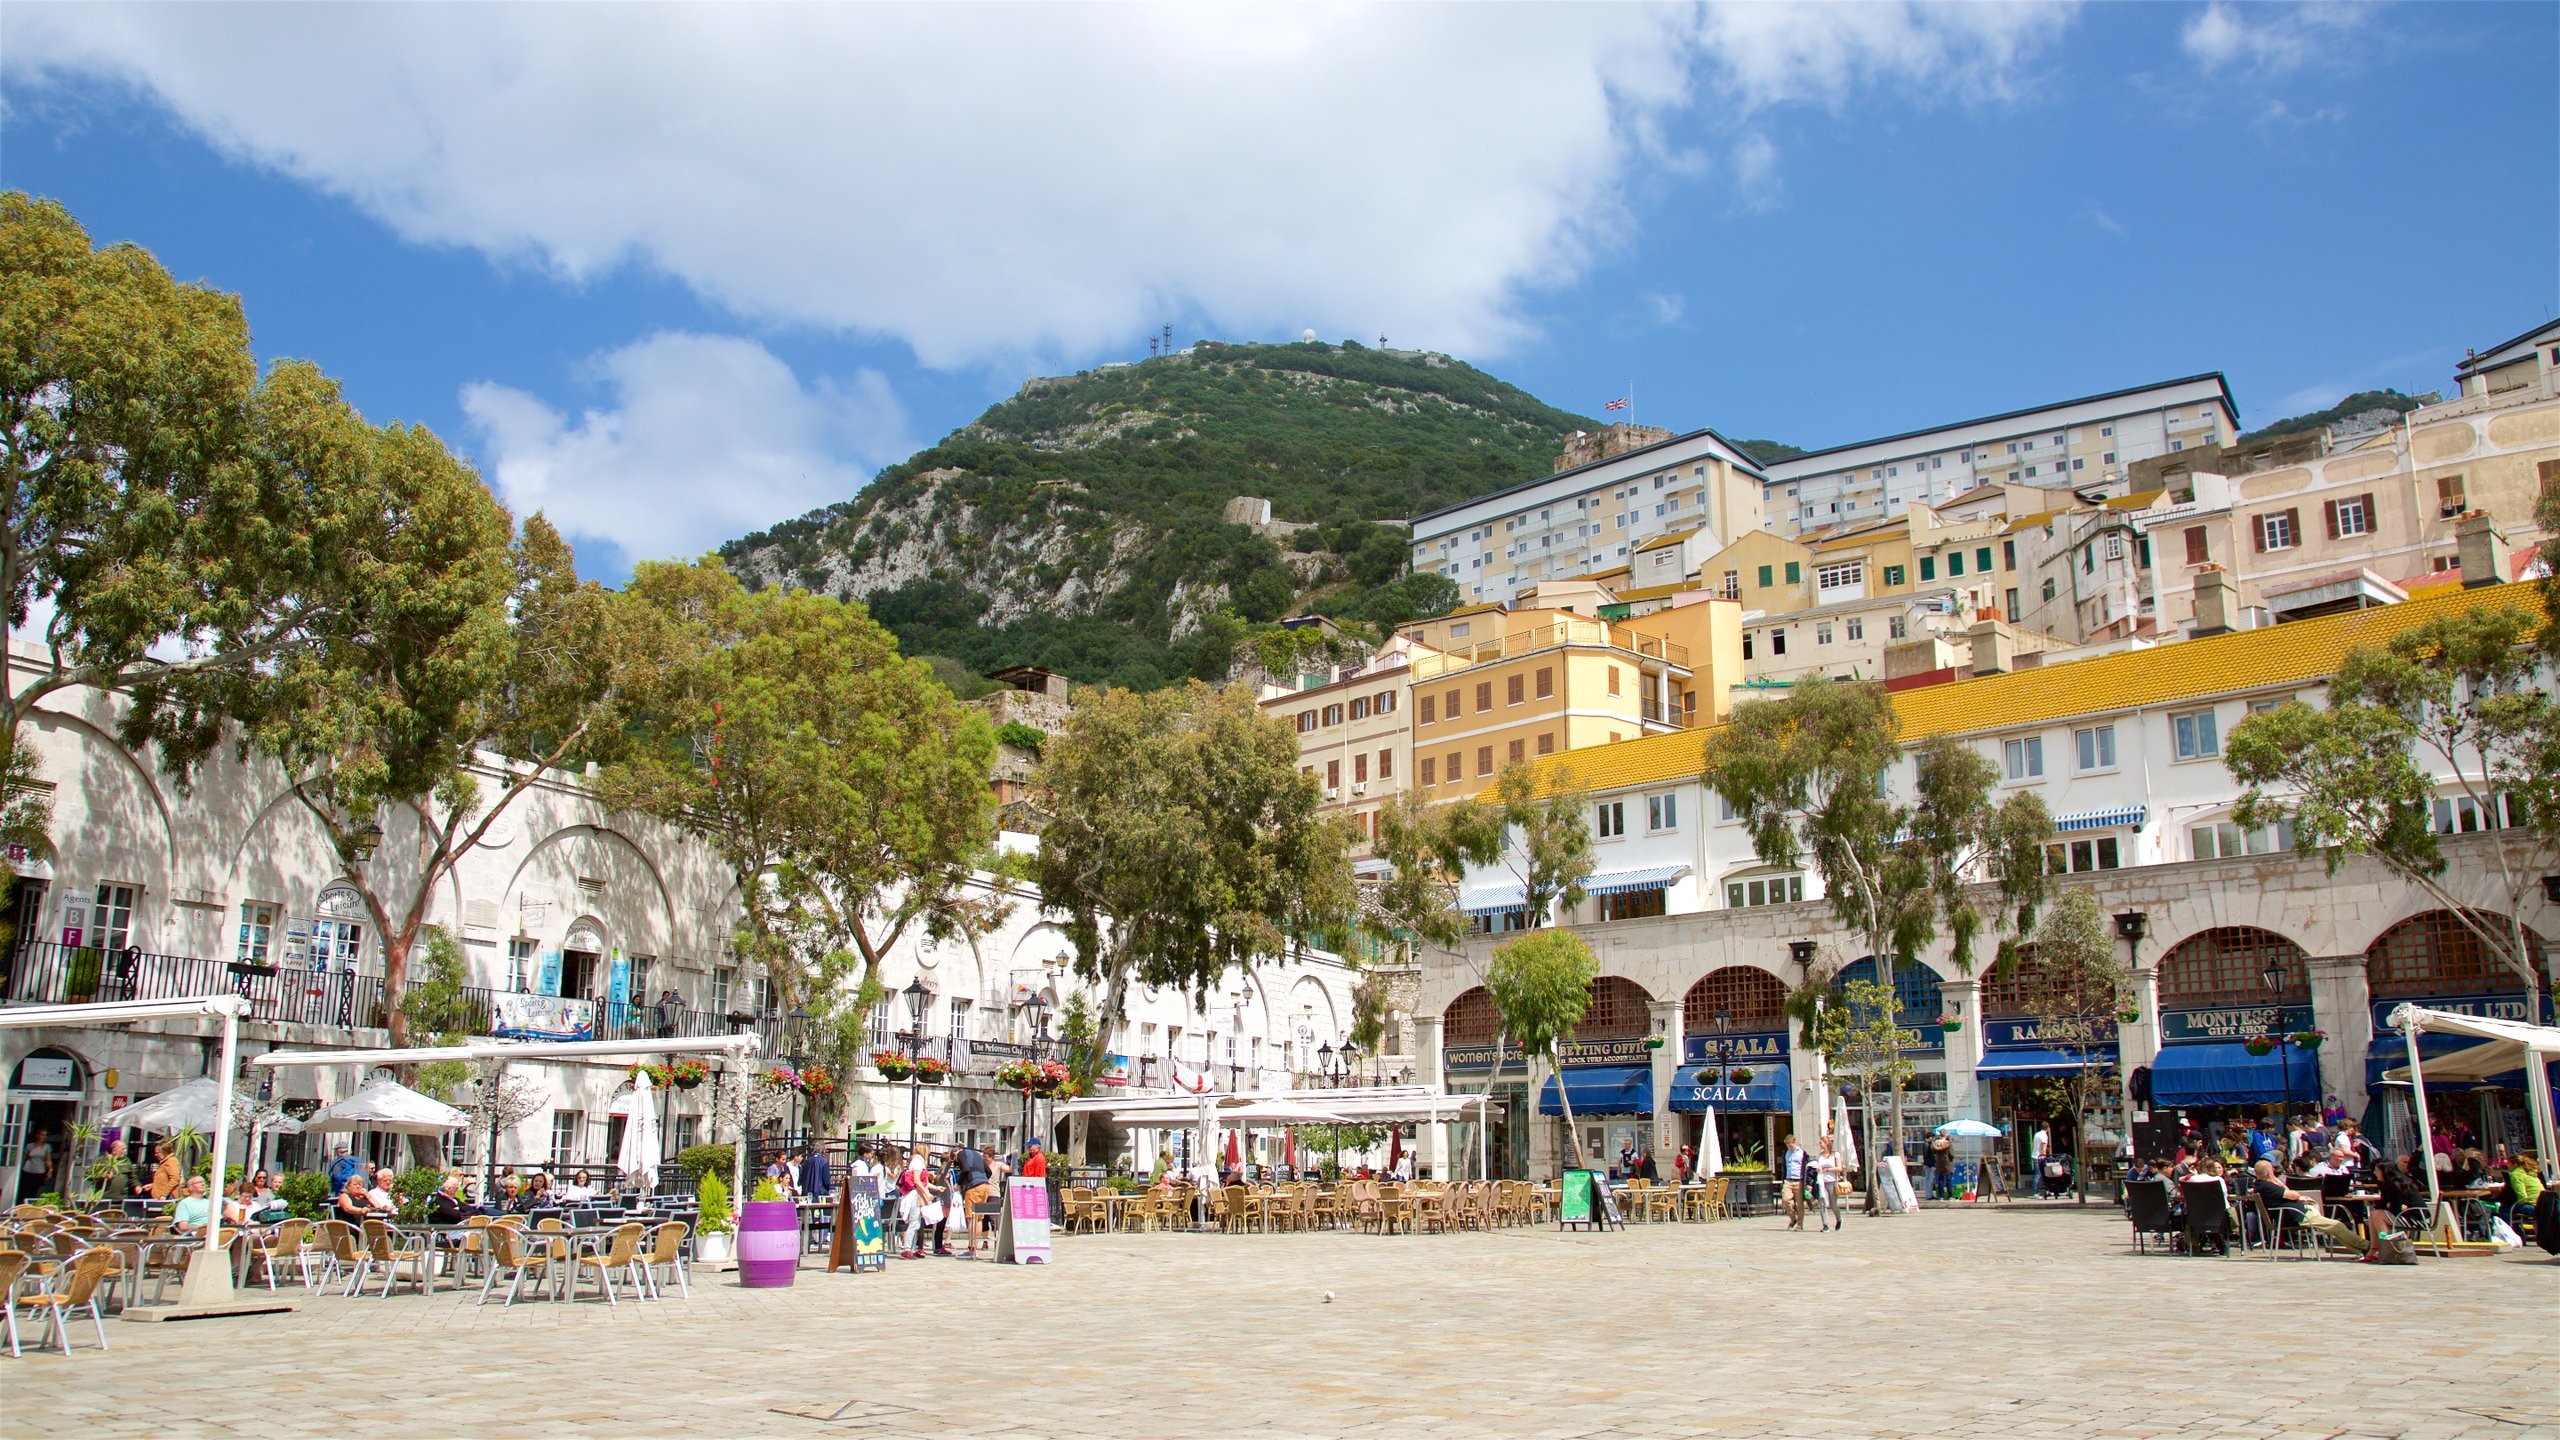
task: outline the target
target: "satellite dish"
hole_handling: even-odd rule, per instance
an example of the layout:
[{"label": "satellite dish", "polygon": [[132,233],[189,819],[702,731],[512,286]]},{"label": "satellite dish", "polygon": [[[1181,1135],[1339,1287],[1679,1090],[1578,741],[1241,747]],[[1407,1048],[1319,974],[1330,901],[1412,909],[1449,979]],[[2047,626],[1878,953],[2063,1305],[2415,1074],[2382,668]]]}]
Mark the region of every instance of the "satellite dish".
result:
[{"label": "satellite dish", "polygon": [[1311,343],[1317,340],[1317,332],[1311,328],[1303,330],[1300,338],[1302,342],[1307,342]]}]

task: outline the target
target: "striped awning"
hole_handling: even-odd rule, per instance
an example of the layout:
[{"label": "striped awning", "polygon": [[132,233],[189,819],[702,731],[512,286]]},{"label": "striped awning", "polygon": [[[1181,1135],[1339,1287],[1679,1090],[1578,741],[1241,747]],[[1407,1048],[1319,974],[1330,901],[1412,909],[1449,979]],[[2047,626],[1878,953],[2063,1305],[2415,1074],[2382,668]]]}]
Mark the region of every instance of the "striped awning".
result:
[{"label": "striped awning", "polygon": [[1460,906],[1468,914],[1496,914],[1525,908],[1526,886],[1515,884],[1462,894]]},{"label": "striped awning", "polygon": [[2058,833],[2065,833],[2141,826],[2147,820],[2147,805],[2132,804],[2068,813],[2055,817],[2054,829]]},{"label": "striped awning", "polygon": [[1596,873],[1584,883],[1586,894],[1596,897],[1649,889],[1661,889],[1691,872],[1689,864],[1676,864]]}]

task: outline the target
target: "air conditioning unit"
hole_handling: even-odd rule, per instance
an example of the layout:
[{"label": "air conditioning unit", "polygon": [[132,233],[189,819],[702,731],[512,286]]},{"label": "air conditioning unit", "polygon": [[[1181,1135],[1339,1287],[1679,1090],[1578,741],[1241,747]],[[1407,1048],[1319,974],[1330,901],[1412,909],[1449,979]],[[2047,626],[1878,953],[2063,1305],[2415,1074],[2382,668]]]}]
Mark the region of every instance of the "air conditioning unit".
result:
[{"label": "air conditioning unit", "polygon": [[1333,801],[1340,799],[1340,792],[1338,788],[1327,788],[1324,792],[1324,796],[1327,801]]},{"label": "air conditioning unit", "polygon": [[1354,798],[1365,796],[1369,787],[1365,784],[1354,784],[1351,788],[1351,793]]}]

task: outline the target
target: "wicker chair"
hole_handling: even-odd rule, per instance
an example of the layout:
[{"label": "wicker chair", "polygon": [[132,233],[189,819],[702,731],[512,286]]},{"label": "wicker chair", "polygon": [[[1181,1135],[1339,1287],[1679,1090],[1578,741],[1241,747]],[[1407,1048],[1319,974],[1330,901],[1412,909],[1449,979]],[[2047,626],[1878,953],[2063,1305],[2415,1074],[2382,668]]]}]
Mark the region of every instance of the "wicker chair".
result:
[{"label": "wicker chair", "polygon": [[662,1297],[663,1291],[657,1279],[657,1270],[663,1266],[674,1278],[684,1299],[690,1300],[688,1265],[684,1253],[684,1243],[691,1230],[682,1221],[667,1221],[657,1225],[651,1233],[651,1245],[642,1258],[642,1275],[648,1282],[652,1293]]},{"label": "wicker chair", "polygon": [[364,1240],[367,1262],[381,1266],[386,1274],[380,1298],[387,1299],[404,1263],[409,1266],[409,1278],[422,1294],[428,1292],[430,1281],[428,1241],[423,1237],[413,1237],[394,1234],[385,1221],[369,1220],[364,1223]]},{"label": "wicker chair", "polygon": [[21,1355],[16,1316],[16,1290],[26,1271],[28,1256],[22,1249],[0,1248],[0,1320],[4,1320],[6,1336],[12,1357]]},{"label": "wicker chair", "polygon": [[322,1269],[320,1284],[325,1285],[343,1276],[350,1277],[349,1294],[360,1283],[371,1263],[358,1232],[345,1221],[331,1219],[317,1222],[312,1231],[310,1250],[316,1254]]},{"label": "wicker chair", "polygon": [[618,1303],[613,1289],[612,1272],[619,1269],[638,1294],[646,1294],[646,1283],[640,1269],[640,1247],[644,1226],[637,1222],[627,1222],[616,1227],[601,1254],[580,1254],[574,1258],[568,1298],[576,1299],[578,1283],[593,1273],[600,1292],[610,1306]]},{"label": "wicker chair", "polygon": [[[43,1310],[53,1326],[53,1332],[65,1357],[71,1354],[68,1314],[85,1307],[91,1316],[102,1352],[108,1348],[96,1291],[116,1261],[112,1251],[96,1246],[81,1253],[57,1278],[56,1286],[29,1294],[12,1301],[12,1309],[20,1305]],[[10,1327],[14,1352],[15,1330],[13,1314]]]},{"label": "wicker chair", "polygon": [[272,1231],[262,1237],[251,1231],[243,1238],[250,1255],[261,1266],[269,1293],[275,1292],[275,1268],[280,1261],[290,1261],[300,1267],[305,1288],[309,1288],[308,1267],[303,1258],[304,1241],[313,1223],[306,1219],[294,1218],[279,1223]]},{"label": "wicker chair", "polygon": [[511,1306],[515,1301],[523,1278],[530,1274],[537,1278],[539,1292],[547,1293],[552,1270],[547,1247],[523,1234],[518,1227],[493,1225],[489,1231],[490,1263],[483,1281],[479,1304],[485,1305],[500,1271],[507,1270],[510,1281],[504,1305]]}]

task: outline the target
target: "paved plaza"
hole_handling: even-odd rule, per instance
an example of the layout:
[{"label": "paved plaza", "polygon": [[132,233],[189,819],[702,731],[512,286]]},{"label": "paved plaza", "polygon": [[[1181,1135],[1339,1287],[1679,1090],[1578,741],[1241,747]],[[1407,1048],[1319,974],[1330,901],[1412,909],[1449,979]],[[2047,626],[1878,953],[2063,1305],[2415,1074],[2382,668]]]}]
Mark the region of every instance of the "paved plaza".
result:
[{"label": "paved plaza", "polygon": [[2132,1256],[2112,1211],[2092,1210],[1941,1211],[1793,1235],[1766,1218],[1569,1236],[1551,1228],[1449,1236],[1153,1235],[1064,1238],[1049,1269],[944,1261],[894,1263],[884,1276],[804,1274],[790,1291],[747,1291],[706,1273],[688,1303],[479,1306],[455,1296],[311,1300],[292,1315],[149,1326],[109,1321],[110,1352],[0,1360],[0,1435],[457,1435],[1083,1437],[1216,1434],[1567,1437],[1840,1435],[2560,1437],[2560,1269],[2536,1252],[2414,1267]]}]

